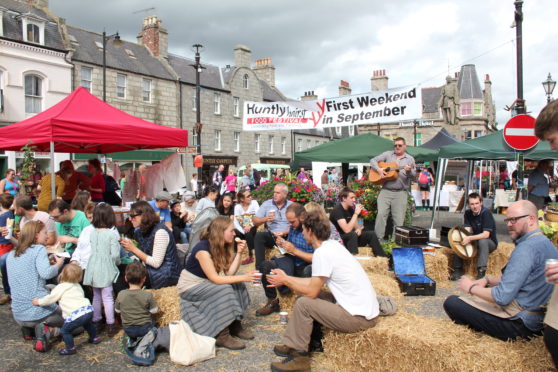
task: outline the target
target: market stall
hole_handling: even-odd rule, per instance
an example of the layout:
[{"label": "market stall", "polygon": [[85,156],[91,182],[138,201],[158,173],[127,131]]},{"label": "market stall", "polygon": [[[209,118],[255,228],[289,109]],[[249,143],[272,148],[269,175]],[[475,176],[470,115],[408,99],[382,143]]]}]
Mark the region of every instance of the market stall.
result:
[{"label": "market stall", "polygon": [[[36,151],[51,152],[51,173],[55,173],[53,156],[54,152],[75,153],[89,153],[102,154],[135,150],[187,146],[187,131],[155,124],[126,113],[104,102],[91,94],[84,87],[79,87],[62,101],[48,109],[30,118],[17,123],[0,128],[0,150],[20,151],[26,144],[31,144]],[[56,188],[52,185],[53,194]],[[54,184],[54,175],[52,179]]]}]

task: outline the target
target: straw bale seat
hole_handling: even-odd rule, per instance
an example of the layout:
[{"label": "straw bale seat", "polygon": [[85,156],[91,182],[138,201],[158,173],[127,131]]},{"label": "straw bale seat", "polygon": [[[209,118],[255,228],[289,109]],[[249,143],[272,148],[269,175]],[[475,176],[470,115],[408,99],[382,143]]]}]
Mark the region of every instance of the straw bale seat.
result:
[{"label": "straw bale seat", "polygon": [[[490,253],[487,266],[487,275],[501,277],[501,270],[507,263],[515,246],[513,243],[499,242],[497,249],[491,253]],[[464,260],[464,268],[465,274],[473,278],[477,276],[476,257],[472,259],[468,260]],[[453,257],[454,253],[449,247],[444,247],[437,250],[439,252],[447,256],[448,262],[448,269],[450,273],[452,270]]]},{"label": "straw bale seat", "polygon": [[554,370],[553,364],[541,337],[527,342],[523,341],[505,342],[471,330],[463,326],[457,325],[448,320],[429,318],[400,311],[393,316],[380,318],[376,326],[363,332],[348,334],[326,330],[324,340],[324,354],[315,358],[314,363],[338,371],[398,371],[402,372],[461,371],[499,371],[506,372],[513,370],[525,372],[546,371]]},{"label": "straw bale seat", "polygon": [[157,327],[162,327],[167,325],[173,321],[182,319],[180,308],[180,303],[178,291],[176,286],[172,286],[155,290],[149,288],[147,291],[153,294],[159,310],[154,316]]}]

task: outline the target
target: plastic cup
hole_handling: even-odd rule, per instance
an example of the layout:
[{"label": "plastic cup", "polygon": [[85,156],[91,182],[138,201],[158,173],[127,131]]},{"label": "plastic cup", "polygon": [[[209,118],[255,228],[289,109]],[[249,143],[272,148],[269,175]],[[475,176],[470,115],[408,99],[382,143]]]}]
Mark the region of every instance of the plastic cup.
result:
[{"label": "plastic cup", "polygon": [[279,323],[283,325],[286,325],[288,322],[288,312],[280,312],[279,315]]},{"label": "plastic cup", "polygon": [[268,215],[269,216],[274,220],[275,218],[275,214],[277,213],[273,210],[269,212]]},{"label": "plastic cup", "polygon": [[[545,264],[545,270],[551,265],[558,264],[558,259],[546,259]],[[550,282],[546,276],[545,278],[546,282]]]},{"label": "plastic cup", "polygon": [[258,274],[258,279],[252,282],[252,285],[255,286],[259,286],[261,285],[261,281],[262,273],[256,273],[257,276]]}]

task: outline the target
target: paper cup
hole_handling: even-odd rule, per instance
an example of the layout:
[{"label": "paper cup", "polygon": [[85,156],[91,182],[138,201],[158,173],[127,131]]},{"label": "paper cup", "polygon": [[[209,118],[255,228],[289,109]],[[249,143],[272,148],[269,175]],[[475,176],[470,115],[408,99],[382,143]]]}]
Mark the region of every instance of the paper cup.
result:
[{"label": "paper cup", "polygon": [[[545,264],[545,271],[548,266],[553,265],[558,263],[558,259],[546,259]],[[546,276],[545,278],[546,282],[550,282]]]},{"label": "paper cup", "polygon": [[252,285],[255,286],[259,286],[261,285],[261,281],[262,273],[255,273],[259,276],[259,280],[258,278],[257,280],[252,282]]},{"label": "paper cup", "polygon": [[283,325],[286,325],[288,322],[288,312],[280,312],[279,315],[279,323]]}]

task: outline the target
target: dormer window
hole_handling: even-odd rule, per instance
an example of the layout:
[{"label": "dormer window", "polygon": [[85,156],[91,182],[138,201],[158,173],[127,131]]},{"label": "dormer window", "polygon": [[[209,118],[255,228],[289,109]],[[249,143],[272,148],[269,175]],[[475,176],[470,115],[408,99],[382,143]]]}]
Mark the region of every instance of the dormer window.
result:
[{"label": "dormer window", "polygon": [[27,24],[27,41],[35,43],[40,43],[40,30],[38,26],[34,24]]},{"label": "dormer window", "polygon": [[45,29],[45,20],[30,14],[21,16],[22,24],[22,30],[24,41],[44,45],[45,43],[44,39]]}]

